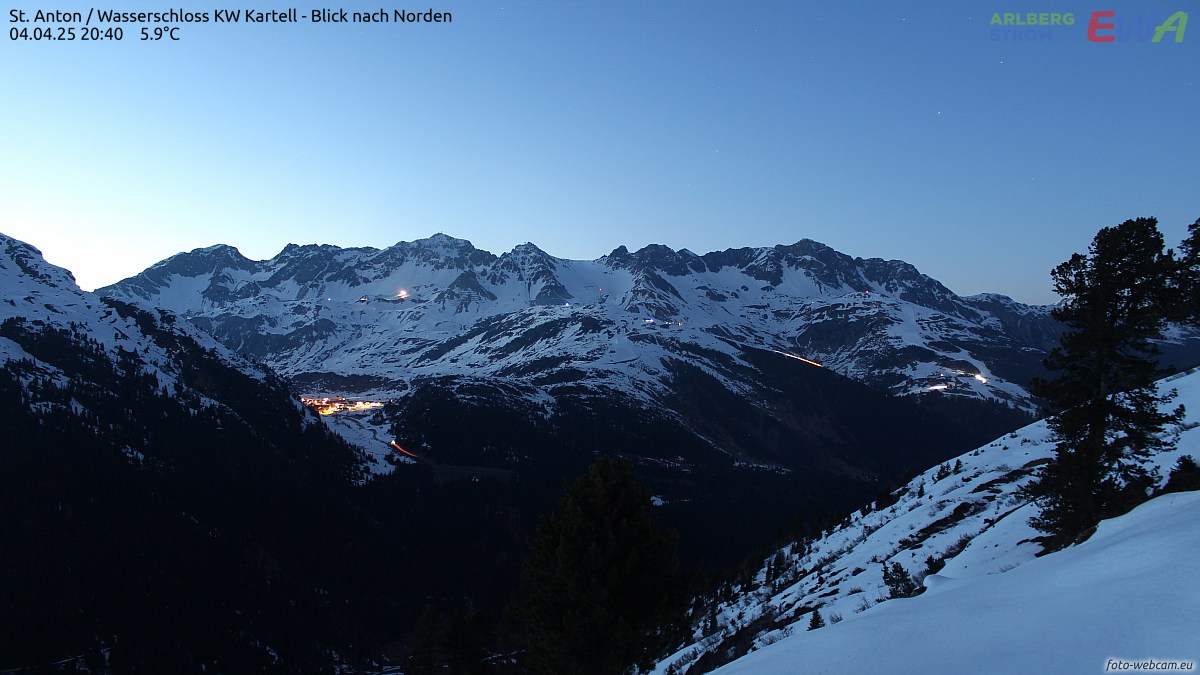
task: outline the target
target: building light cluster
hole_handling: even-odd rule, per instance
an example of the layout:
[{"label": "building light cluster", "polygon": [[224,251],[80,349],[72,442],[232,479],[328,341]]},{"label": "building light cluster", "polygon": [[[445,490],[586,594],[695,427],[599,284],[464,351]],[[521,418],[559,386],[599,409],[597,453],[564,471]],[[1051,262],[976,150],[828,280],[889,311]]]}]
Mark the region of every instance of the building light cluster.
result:
[{"label": "building light cluster", "polygon": [[350,401],[342,397],[324,397],[318,398],[301,396],[300,400],[304,405],[314,408],[320,415],[330,415],[343,412],[358,412],[380,408],[385,404],[383,402],[359,400]]}]

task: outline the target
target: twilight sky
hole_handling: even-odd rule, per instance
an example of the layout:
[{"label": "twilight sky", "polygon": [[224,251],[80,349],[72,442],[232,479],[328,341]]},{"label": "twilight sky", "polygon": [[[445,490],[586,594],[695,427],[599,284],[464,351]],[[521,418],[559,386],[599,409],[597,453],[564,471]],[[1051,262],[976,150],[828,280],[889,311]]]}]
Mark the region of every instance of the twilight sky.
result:
[{"label": "twilight sky", "polygon": [[[453,23],[439,25],[185,24],[177,42],[140,43],[133,23],[120,43],[12,41],[9,32],[9,9],[31,12],[47,3],[0,0],[5,32],[0,48],[0,231],[29,242],[91,289],[127,277],[176,252],[226,242],[254,259],[270,258],[289,242],[381,247],[442,231],[498,254],[528,240],[560,258],[595,259],[623,243],[633,250],[651,242],[701,252],[815,239],[850,255],[905,259],[962,295],[994,290],[1027,302],[1053,302],[1048,269],[1088,244],[1098,228],[1138,216],[1157,216],[1171,246],[1199,216],[1200,0],[1073,0],[1014,2],[995,0],[426,0],[228,2],[114,0],[94,6],[132,11],[313,8],[438,10],[453,13]],[[1075,24],[1007,34],[990,24],[994,12],[1074,12]],[[1116,10],[1116,42],[1089,42],[1088,19],[1097,10]],[[1177,43],[1172,32],[1152,44],[1153,29],[1181,10],[1195,23]],[[49,3],[86,12],[92,0]]]}]

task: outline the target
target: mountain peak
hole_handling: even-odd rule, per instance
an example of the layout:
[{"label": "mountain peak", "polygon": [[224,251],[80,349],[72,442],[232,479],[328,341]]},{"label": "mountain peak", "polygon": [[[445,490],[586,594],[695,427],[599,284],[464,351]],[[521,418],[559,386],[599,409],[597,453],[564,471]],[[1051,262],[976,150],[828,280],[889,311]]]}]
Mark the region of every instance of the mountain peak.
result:
[{"label": "mountain peak", "polygon": [[454,237],[441,232],[438,232],[426,238],[415,240],[411,243],[425,248],[440,249],[457,251],[464,250],[476,250],[472,243],[468,240]]},{"label": "mountain peak", "polygon": [[232,256],[242,257],[239,250],[234,246],[226,244],[215,244],[210,246],[193,249],[193,253],[206,253],[215,255],[222,254]]},{"label": "mountain peak", "polygon": [[[336,245],[311,243],[307,244],[302,244],[288,243],[282,250],[280,254],[315,251],[337,251],[342,249]],[[194,252],[225,249],[232,249],[236,252],[235,248],[223,245],[219,245],[203,249],[196,249]]]},{"label": "mountain peak", "polygon": [[628,248],[622,244],[615,248],[607,255],[602,257],[601,260],[618,260],[626,258],[630,255]]},{"label": "mountain peak", "polygon": [[52,287],[70,290],[79,290],[74,277],[70,271],[46,262],[40,250],[29,244],[4,234],[0,232],[0,273],[4,276],[27,277]]},{"label": "mountain peak", "polygon": [[437,269],[454,268],[462,270],[487,264],[496,259],[495,255],[476,248],[469,240],[461,239],[439,232],[428,237],[411,241],[401,241],[381,252],[378,262],[388,264],[399,264],[408,259],[429,262]]},{"label": "mountain peak", "polygon": [[619,268],[625,267],[638,272],[661,272],[674,277],[683,276],[691,272],[703,272],[707,269],[702,259],[687,249],[675,250],[663,244],[649,244],[630,254],[625,246],[621,246],[605,258],[609,265]]},{"label": "mountain peak", "polygon": [[548,255],[540,248],[531,242],[525,242],[515,246],[511,252],[517,253]]},{"label": "mountain peak", "polygon": [[[253,269],[255,263],[242,255],[236,247],[224,244],[218,244],[207,247],[195,248],[190,251],[177,253],[153,265],[142,274],[155,270],[163,270],[169,273],[176,273],[188,277],[192,277],[222,268],[230,267],[247,270]],[[285,251],[289,248],[296,248],[295,244],[289,244]]]},{"label": "mountain peak", "polygon": [[509,271],[517,271],[524,270],[531,273],[541,270],[553,270],[556,266],[554,258],[532,243],[526,242],[516,246],[510,251],[498,257],[498,265],[502,268]]}]

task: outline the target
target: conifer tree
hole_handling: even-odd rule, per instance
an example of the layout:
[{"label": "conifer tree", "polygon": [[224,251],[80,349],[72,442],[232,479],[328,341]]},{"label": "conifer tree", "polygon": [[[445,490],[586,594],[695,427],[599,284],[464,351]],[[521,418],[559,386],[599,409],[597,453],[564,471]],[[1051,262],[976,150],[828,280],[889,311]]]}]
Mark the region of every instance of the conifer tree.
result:
[{"label": "conifer tree", "polygon": [[890,567],[885,565],[883,571],[883,579],[889,591],[889,598],[905,598],[912,597],[918,589],[917,585],[909,574],[899,562],[893,562]]},{"label": "conifer tree", "polygon": [[1161,493],[1167,493],[1200,490],[1200,467],[1192,457],[1186,455],[1178,458],[1176,465],[1170,473],[1166,484],[1162,488]]},{"label": "conifer tree", "polygon": [[1047,401],[1056,415],[1048,421],[1056,442],[1055,456],[1025,492],[1042,506],[1042,513],[1030,522],[1050,536],[1046,543],[1051,549],[1071,542],[1103,518],[1131,505],[1152,481],[1141,461],[1172,444],[1163,435],[1164,427],[1181,419],[1182,407],[1166,414],[1159,409],[1172,397],[1157,394],[1152,384],[1158,373],[1154,340],[1161,336],[1172,294],[1171,285],[1176,268],[1172,255],[1165,251],[1155,218],[1141,218],[1100,230],[1086,255],[1076,254],[1052,271],[1056,291],[1064,300],[1052,313],[1068,329],[1045,363],[1057,378],[1035,381],[1033,390]]},{"label": "conifer tree", "polygon": [[819,609],[814,609],[811,614],[808,630],[814,630],[825,626],[825,622],[820,614]]},{"label": "conifer tree", "polygon": [[1200,324],[1200,218],[1189,227],[1187,238],[1182,242],[1176,268],[1174,288],[1176,294],[1170,307],[1172,313],[1170,318],[1175,321],[1195,325]]},{"label": "conifer tree", "polygon": [[533,673],[568,673],[621,674],[634,665],[645,665],[665,638],[661,627],[678,618],[683,608],[682,587],[677,570],[675,534],[660,532],[653,516],[649,493],[637,482],[627,462],[602,457],[571,488],[552,514],[540,524],[523,570],[521,586],[514,603],[513,614],[527,626],[529,645],[528,662]]}]

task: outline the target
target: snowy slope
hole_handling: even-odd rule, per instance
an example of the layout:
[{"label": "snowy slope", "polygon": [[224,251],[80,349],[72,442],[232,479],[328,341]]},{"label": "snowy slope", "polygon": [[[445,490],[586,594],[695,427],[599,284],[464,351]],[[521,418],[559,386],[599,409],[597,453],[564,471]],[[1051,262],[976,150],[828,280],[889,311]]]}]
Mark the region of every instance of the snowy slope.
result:
[{"label": "snowy slope", "polygon": [[[158,377],[163,385],[169,387],[175,384],[175,369],[170,366],[171,358],[161,347],[141,333],[134,320],[120,316],[110,307],[105,306],[95,295],[80,290],[70,272],[45,262],[36,248],[0,233],[0,322],[26,322],[35,326],[48,326],[86,336],[100,343],[113,357],[122,352],[137,352],[143,356],[147,371]],[[69,376],[31,356],[11,339],[0,336],[0,362],[23,360],[30,362],[33,371],[60,381]],[[209,337],[192,330],[195,335],[208,346],[228,352]]]},{"label": "snowy slope", "polygon": [[[94,347],[101,355],[101,362],[85,363],[106,377],[114,373],[151,382],[158,395],[194,402],[192,410],[221,408],[224,414],[240,414],[227,403],[209,396],[203,383],[192,382],[185,374],[200,360],[210,359],[268,386],[268,371],[229,350],[205,332],[165,311],[156,309],[140,310],[81,290],[69,271],[46,262],[35,247],[0,233],[0,369],[7,371],[29,392],[30,407],[44,413],[60,408],[79,418],[96,417],[96,433],[106,433],[102,415],[75,400],[63,404],[51,396],[41,401],[32,389],[48,387],[64,390],[71,386],[96,386],[81,369],[64,370],[22,347],[21,341],[37,343],[53,333],[62,334],[62,342],[44,352],[61,360],[67,350],[76,347],[86,352]],[[384,461],[386,452],[363,458],[374,473],[387,472],[392,465]],[[140,451],[131,444],[126,454],[138,458]],[[306,410],[294,399],[290,405],[298,413]],[[309,425],[316,422],[307,414],[302,417]]]},{"label": "snowy slope", "polygon": [[[1040,535],[1027,524],[1036,509],[1016,494],[1035,468],[1053,455],[1045,422],[1039,422],[925,472],[894,493],[895,504],[861,510],[815,541],[800,541],[771,555],[754,578],[730,590],[732,599],[708,606],[691,643],[659,664],[658,672],[680,672],[705,657],[712,666],[729,659],[716,657],[737,642],[761,648],[718,672],[942,672],[948,667],[961,672],[1078,672],[1102,670],[1106,657],[1200,659],[1191,636],[1200,631],[1200,599],[1190,581],[1200,569],[1194,555],[1200,502],[1195,495],[1163,497],[1107,524],[1086,544],[1038,559],[1031,538]],[[1190,415],[1180,427],[1178,448],[1152,462],[1163,478],[1181,455],[1200,457],[1200,372],[1162,381],[1160,389],[1175,389]],[[930,590],[916,598],[889,600],[882,569],[896,562]],[[814,608],[829,625],[811,633],[806,630]],[[944,567],[925,579],[931,558],[944,560]]]},{"label": "snowy slope", "polygon": [[[165,347],[144,334],[135,319],[120,314],[95,294],[82,291],[69,271],[46,262],[35,247],[0,233],[0,313],[0,322],[11,320],[66,330],[83,335],[102,344],[111,355],[133,351],[144,361],[147,373],[157,376],[164,388],[174,386],[178,368],[173,363],[174,358]],[[171,323],[170,329],[195,341],[204,348],[213,350],[248,374],[261,379],[261,368],[236,355],[205,333],[187,325]],[[38,365],[37,360],[10,340],[0,337],[0,361],[27,359]]]},{"label": "snowy slope", "polygon": [[1194,582],[1200,572],[1195,542],[1200,541],[1200,492],[1161,496],[1121,517],[1104,522],[1093,537],[1081,545],[1024,564],[1005,573],[947,580],[919,597],[888,602],[841,623],[810,632],[802,632],[719,669],[716,673],[767,675],[789,673],[904,673],[965,672],[969,673],[1104,672],[1109,659],[1128,662],[1185,661],[1194,666],[1200,659],[1200,586]]}]

